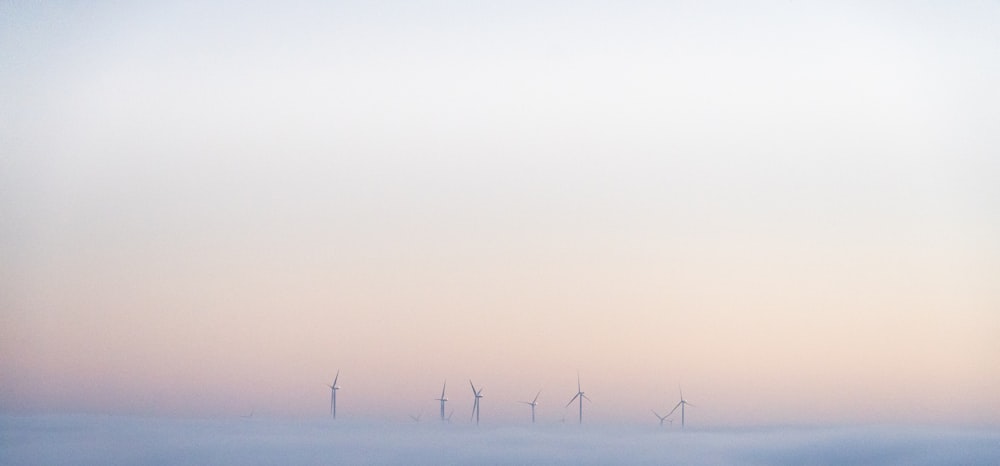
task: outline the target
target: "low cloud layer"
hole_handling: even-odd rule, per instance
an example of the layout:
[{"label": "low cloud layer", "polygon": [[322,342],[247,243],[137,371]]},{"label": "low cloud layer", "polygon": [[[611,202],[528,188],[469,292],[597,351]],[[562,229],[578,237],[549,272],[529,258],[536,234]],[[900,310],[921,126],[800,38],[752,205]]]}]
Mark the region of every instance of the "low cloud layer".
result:
[{"label": "low cloud layer", "polygon": [[0,417],[0,464],[95,465],[132,464],[379,464],[612,464],[616,463],[675,464],[946,464],[985,465],[1000,464],[1000,430],[992,428],[868,427],[784,428],[681,431],[647,426],[606,427],[566,425],[487,427],[479,428],[463,424],[364,422],[360,421],[247,419],[217,420],[189,420],[86,416],[39,416],[31,417]]}]

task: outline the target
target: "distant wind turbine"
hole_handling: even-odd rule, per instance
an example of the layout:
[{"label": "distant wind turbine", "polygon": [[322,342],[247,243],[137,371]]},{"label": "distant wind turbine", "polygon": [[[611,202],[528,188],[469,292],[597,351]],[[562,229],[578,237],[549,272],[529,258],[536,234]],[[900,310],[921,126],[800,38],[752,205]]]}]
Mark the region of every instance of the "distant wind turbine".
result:
[{"label": "distant wind turbine", "polygon": [[521,401],[520,403],[526,404],[530,406],[531,408],[531,415],[532,423],[535,423],[535,408],[538,404],[537,400],[540,394],[540,390],[536,395],[536,396],[531,402]]},{"label": "distant wind turbine", "polygon": [[411,415],[408,416],[415,422],[420,422],[420,420],[422,416],[422,412],[415,416]]},{"label": "distant wind turbine", "polygon": [[445,412],[445,405],[448,400],[445,394],[446,384],[445,380],[440,398],[435,400],[440,401],[440,413],[441,421],[446,421]]},{"label": "distant wind turbine", "polygon": [[655,410],[651,410],[655,417],[656,416],[659,420],[659,424],[662,428],[664,421],[669,421],[672,426],[672,420],[668,419],[668,415],[660,416]]},{"label": "distant wind turbine", "polygon": [[681,409],[681,422],[682,420],[681,426],[683,430],[685,423],[685,406],[688,405],[695,406],[688,402],[684,399],[682,391],[679,386],[680,400],[671,411],[667,415],[668,417],[676,411],[678,407]]},{"label": "distant wind turbine", "polygon": [[470,384],[475,398],[474,402],[473,411],[473,417],[475,418],[477,426],[479,424],[480,410],[480,399],[483,397],[482,392],[483,388],[481,388],[478,391],[470,379]]},{"label": "distant wind turbine", "polygon": [[330,412],[332,417],[336,420],[336,395],[337,391],[341,388],[337,383],[339,376],[339,369],[336,374],[335,378],[332,384],[327,386],[331,389],[331,397]]},{"label": "distant wind turbine", "polygon": [[592,401],[583,393],[580,383],[580,378],[578,372],[578,391],[576,394],[569,402],[566,406],[570,406],[573,402],[579,398],[579,423],[582,424],[582,403],[585,398],[588,402]]}]

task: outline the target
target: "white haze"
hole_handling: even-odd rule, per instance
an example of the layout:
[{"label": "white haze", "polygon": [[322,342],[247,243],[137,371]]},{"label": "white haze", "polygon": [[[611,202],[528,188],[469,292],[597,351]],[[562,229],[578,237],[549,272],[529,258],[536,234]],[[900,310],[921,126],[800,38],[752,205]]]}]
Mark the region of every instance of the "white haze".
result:
[{"label": "white haze", "polygon": [[323,419],[301,420],[249,418],[203,420],[96,416],[54,416],[10,417],[0,417],[0,464],[93,465],[136,464],[510,464],[804,464],[933,464],[1000,465],[1000,431],[994,428],[898,427],[891,426],[701,430],[658,429],[653,421],[646,425],[596,426],[561,424],[474,427],[462,421],[443,425],[434,420],[417,423]]}]

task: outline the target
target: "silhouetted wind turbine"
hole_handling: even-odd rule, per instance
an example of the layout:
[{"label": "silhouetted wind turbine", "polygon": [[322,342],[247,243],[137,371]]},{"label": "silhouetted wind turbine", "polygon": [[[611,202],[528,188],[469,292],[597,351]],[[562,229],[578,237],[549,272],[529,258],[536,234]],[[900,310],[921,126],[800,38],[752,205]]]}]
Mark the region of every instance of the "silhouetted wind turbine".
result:
[{"label": "silhouetted wind turbine", "polygon": [[681,409],[681,418],[682,422],[681,427],[684,428],[685,424],[685,406],[688,405],[695,406],[688,402],[684,399],[682,391],[679,386],[680,400],[670,412],[666,415],[669,416],[675,412],[678,407],[682,408]]},{"label": "silhouetted wind turbine", "polygon": [[339,376],[339,369],[332,384],[327,386],[331,389],[331,399],[330,412],[333,418],[336,419],[336,393],[341,387],[337,383]]},{"label": "silhouetted wind turbine", "polygon": [[422,416],[422,412],[415,416],[411,415],[408,416],[415,422],[420,422],[420,420]]},{"label": "silhouetted wind turbine", "polygon": [[570,406],[573,402],[579,398],[579,423],[582,424],[582,403],[585,398],[588,401],[592,401],[583,393],[580,383],[580,378],[578,372],[578,391],[576,394],[569,402],[566,406]]},{"label": "silhouetted wind turbine", "polygon": [[664,421],[670,421],[671,425],[672,424],[672,420],[668,419],[668,415],[660,416],[655,410],[651,410],[655,417],[656,416],[659,420],[659,424],[662,428]]},{"label": "silhouetted wind turbine", "polygon": [[441,397],[435,400],[440,401],[440,413],[441,421],[446,421],[445,414],[445,404],[448,400],[445,395],[446,381],[445,382],[442,389]]},{"label": "silhouetted wind turbine", "polygon": [[475,418],[477,426],[479,424],[480,406],[480,398],[483,398],[482,392],[483,388],[481,388],[477,391],[474,385],[470,379],[470,384],[475,398],[474,402],[473,411],[473,417]]},{"label": "silhouetted wind turbine", "polygon": [[535,408],[538,404],[537,400],[540,394],[540,390],[536,395],[536,397],[530,402],[522,401],[519,403],[523,403],[529,405],[531,408],[531,413],[532,423],[535,423]]}]

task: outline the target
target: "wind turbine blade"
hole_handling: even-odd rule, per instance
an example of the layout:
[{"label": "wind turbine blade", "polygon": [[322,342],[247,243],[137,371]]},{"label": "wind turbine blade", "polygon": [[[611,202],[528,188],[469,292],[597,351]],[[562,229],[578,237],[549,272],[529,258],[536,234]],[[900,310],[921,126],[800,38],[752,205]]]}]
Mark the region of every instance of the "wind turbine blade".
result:
[{"label": "wind turbine blade", "polygon": [[665,416],[668,417],[674,413],[678,407],[679,407],[683,404],[681,402],[677,402],[679,403]]},{"label": "wind turbine blade", "polygon": [[581,393],[582,398],[587,400],[588,402],[592,402],[592,400],[588,397],[585,394]]},{"label": "wind turbine blade", "polygon": [[578,392],[582,392],[580,380],[580,375],[578,370]]},{"label": "wind turbine blade", "polygon": [[441,399],[443,399],[445,398],[446,380],[445,382],[442,389]]},{"label": "wind turbine blade", "polygon": [[662,420],[662,417],[655,412],[655,410],[651,410],[651,411],[657,418]]},{"label": "wind turbine blade", "polygon": [[477,394],[476,388],[475,387],[471,380],[470,381],[470,385],[474,394]]},{"label": "wind turbine blade", "polygon": [[541,391],[540,389],[539,391],[534,398],[532,402],[533,404],[536,403]]},{"label": "wind turbine blade", "polygon": [[335,379],[332,385],[335,386],[337,385],[337,382],[339,378],[339,369],[336,374]]},{"label": "wind turbine blade", "polygon": [[569,407],[580,395],[579,391],[567,404],[566,407]]}]

